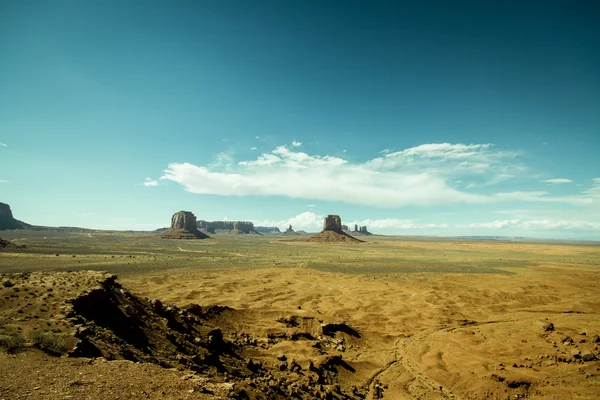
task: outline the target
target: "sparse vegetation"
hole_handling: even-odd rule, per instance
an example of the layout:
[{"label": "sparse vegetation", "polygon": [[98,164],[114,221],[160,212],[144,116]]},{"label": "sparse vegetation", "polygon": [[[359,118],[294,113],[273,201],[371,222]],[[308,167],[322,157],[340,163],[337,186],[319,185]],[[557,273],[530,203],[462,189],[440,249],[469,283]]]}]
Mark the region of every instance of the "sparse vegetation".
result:
[{"label": "sparse vegetation", "polygon": [[0,335],[0,347],[4,348],[8,353],[15,353],[21,350],[25,347],[25,338],[21,335]]},{"label": "sparse vegetation", "polygon": [[2,285],[7,288],[13,287],[14,285],[14,283],[13,282],[9,280],[6,280],[2,282]]},{"label": "sparse vegetation", "polygon": [[35,347],[47,353],[52,355],[59,356],[67,352],[67,344],[63,336],[47,332],[33,332],[31,335],[31,339]]}]

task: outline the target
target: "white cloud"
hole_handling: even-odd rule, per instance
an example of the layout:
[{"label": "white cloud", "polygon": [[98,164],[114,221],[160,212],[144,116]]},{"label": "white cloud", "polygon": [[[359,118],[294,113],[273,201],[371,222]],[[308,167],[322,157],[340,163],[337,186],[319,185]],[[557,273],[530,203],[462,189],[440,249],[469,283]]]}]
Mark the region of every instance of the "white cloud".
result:
[{"label": "white cloud", "polygon": [[[396,165],[381,165],[380,159],[371,160],[361,164],[351,164],[340,157],[312,155],[283,146],[279,146],[269,153],[262,154],[256,160],[239,162],[232,170],[223,171],[213,165],[197,166],[187,163],[176,163],[170,164],[161,179],[167,179],[182,184],[187,191],[194,193],[241,196],[248,195],[283,196],[295,198],[314,199],[384,207],[395,207],[413,204],[424,205],[456,203],[478,203],[492,201],[490,197],[458,190],[446,177],[437,172],[436,165],[446,153],[465,162],[466,152],[475,152],[472,148],[467,146],[460,157],[457,150],[452,151],[452,145],[445,145],[441,148],[433,146],[431,150],[442,156],[431,161],[430,168],[412,168],[412,165],[402,164],[396,152],[393,158],[385,156]],[[408,149],[405,154],[416,154],[425,155],[424,146],[416,150]],[[465,145],[455,145],[461,148]]]},{"label": "white cloud", "polygon": [[553,220],[546,219],[542,220],[528,220],[513,219],[509,220],[497,220],[490,222],[465,224],[456,226],[460,227],[494,229],[507,229],[511,228],[515,230],[525,230],[529,231],[534,230],[574,230],[578,231],[585,230],[595,230],[600,229],[600,222]]},{"label": "white cloud", "polygon": [[540,182],[544,183],[559,184],[566,183],[570,183],[574,182],[570,179],[562,178],[555,178],[551,179],[541,180]]},{"label": "white cloud", "polygon": [[0,183],[8,183],[11,181],[4,180],[0,180]]},{"label": "white cloud", "polygon": [[251,147],[250,150],[254,150],[253,151],[257,150],[257,147]]},{"label": "white cloud", "polygon": [[260,139],[260,136],[255,136],[255,139]]},{"label": "white cloud", "polygon": [[600,185],[595,184],[581,193],[568,196],[555,196],[543,191],[520,191],[493,193],[484,194],[472,189],[488,187],[507,180],[522,176],[527,168],[517,161],[518,152],[496,150],[492,144],[460,144],[441,143],[422,145],[400,151],[389,152],[362,163],[353,163],[343,158],[326,155],[311,155],[291,146],[280,146],[251,160],[235,162],[232,153],[220,153],[216,163],[198,166],[188,163],[170,163],[160,179],[170,180],[180,184],[191,193],[231,196],[280,196],[302,199],[319,200],[382,207],[400,207],[410,205],[428,206],[433,205],[492,203],[511,201],[548,203],[552,202],[579,205],[600,202]]},{"label": "white cloud", "polygon": [[314,231],[321,230],[323,226],[323,221],[324,217],[311,212],[307,211],[285,220],[273,221],[275,220],[253,220],[254,226],[260,226],[277,227],[281,229],[286,229],[290,225],[292,225],[294,230],[301,230]]},{"label": "white cloud", "polygon": [[292,140],[292,147],[295,147],[296,148],[301,146],[302,144],[303,143],[294,140],[293,142]]},{"label": "white cloud", "polygon": [[305,206],[308,208],[312,208],[316,206],[315,204],[309,204]]},{"label": "white cloud", "polygon": [[144,183],[143,184],[144,186],[149,187],[154,187],[158,185],[158,181],[156,180],[154,180],[148,177]]},{"label": "white cloud", "polygon": [[[509,235],[518,235],[516,236],[543,234],[543,232],[560,232],[564,231],[575,232],[585,232],[596,231],[600,229],[600,222],[595,222],[575,220],[545,219],[507,219],[465,224],[437,223],[430,223],[408,219],[389,218],[346,221],[342,217],[342,222],[352,229],[355,225],[366,226],[369,231],[375,233],[408,233],[421,234],[425,232],[431,234],[452,236],[457,234],[476,235],[486,234]],[[275,226],[283,230],[291,224],[295,230],[320,231],[323,224],[323,216],[310,212],[304,212],[286,220],[253,220],[254,226]]]},{"label": "white cloud", "polygon": [[593,197],[586,194],[590,189],[581,193],[584,195],[558,196],[550,196],[548,192],[544,191],[521,191],[497,193],[493,195],[497,199],[526,202],[555,203],[562,203],[576,205],[594,204],[594,200]]},{"label": "white cloud", "polygon": [[393,230],[418,229],[441,229],[448,228],[449,224],[423,223],[408,219],[385,218],[387,219],[376,219],[378,220],[369,219],[358,221],[350,221],[347,225],[352,228],[355,224],[361,226],[367,226],[368,230]]},{"label": "white cloud", "polygon": [[0,146],[5,147],[7,147],[7,144],[3,143],[0,142]]}]

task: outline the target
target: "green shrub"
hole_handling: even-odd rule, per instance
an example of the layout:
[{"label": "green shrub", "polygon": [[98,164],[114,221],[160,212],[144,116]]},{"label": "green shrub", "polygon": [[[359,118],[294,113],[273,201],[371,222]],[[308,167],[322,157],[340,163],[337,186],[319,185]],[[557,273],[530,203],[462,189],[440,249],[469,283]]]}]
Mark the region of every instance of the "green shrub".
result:
[{"label": "green shrub", "polygon": [[33,332],[31,335],[31,339],[35,347],[51,355],[59,356],[67,352],[67,344],[63,336],[46,332]]},{"label": "green shrub", "polygon": [[0,335],[0,347],[5,348],[7,353],[15,353],[21,350],[25,347],[25,338],[21,335]]},{"label": "green shrub", "polygon": [[14,285],[14,283],[9,280],[6,280],[2,282],[2,285],[7,288],[13,287]]}]

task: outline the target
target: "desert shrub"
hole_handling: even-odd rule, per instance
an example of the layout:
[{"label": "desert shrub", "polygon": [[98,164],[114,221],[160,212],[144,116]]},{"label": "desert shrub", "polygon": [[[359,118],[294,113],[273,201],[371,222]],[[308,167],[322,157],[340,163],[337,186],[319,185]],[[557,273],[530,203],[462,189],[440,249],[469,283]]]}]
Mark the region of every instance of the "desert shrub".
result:
[{"label": "desert shrub", "polygon": [[14,283],[9,280],[6,280],[2,282],[2,285],[7,288],[13,287],[14,285]]},{"label": "desert shrub", "polygon": [[15,353],[25,347],[25,338],[21,335],[0,335],[0,347],[5,348],[6,352],[11,353]]},{"label": "desert shrub", "polygon": [[34,346],[35,347],[47,353],[52,355],[59,356],[63,354],[67,351],[67,344],[63,336],[47,332],[33,332],[31,335],[31,339]]}]

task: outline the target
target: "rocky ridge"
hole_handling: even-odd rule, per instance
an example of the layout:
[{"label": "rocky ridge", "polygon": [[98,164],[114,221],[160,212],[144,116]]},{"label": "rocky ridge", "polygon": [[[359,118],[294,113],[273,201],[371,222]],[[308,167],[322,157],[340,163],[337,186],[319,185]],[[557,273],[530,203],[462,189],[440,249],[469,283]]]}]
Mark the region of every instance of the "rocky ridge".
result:
[{"label": "rocky ridge", "polygon": [[[168,371],[179,370],[186,374],[183,379],[194,381],[194,391],[203,394],[243,399],[363,399],[368,391],[367,387],[341,387],[338,378],[339,371],[353,372],[354,368],[343,359],[344,347],[361,340],[361,334],[343,323],[326,323],[311,317],[289,316],[274,320],[269,334],[263,337],[255,332],[238,331],[232,321],[244,317],[242,313],[228,307],[215,306],[205,307],[195,304],[179,307],[139,296],[123,287],[117,280],[115,275],[99,272],[84,271],[73,273],[64,272],[0,275],[3,281],[11,281],[11,286],[4,290],[13,293],[8,303],[0,307],[1,337],[11,337],[39,329],[38,335],[45,335],[61,346],[39,348],[50,355],[66,354],[70,358],[90,359],[89,365],[95,365],[97,360],[108,362],[131,361],[137,363],[158,365]],[[273,353],[272,348],[285,348],[285,342],[291,343],[286,347],[306,344],[312,355],[307,358],[288,359],[285,354]],[[21,293],[36,293],[41,290],[42,295],[37,295],[25,306],[17,301]],[[38,306],[43,309],[36,320],[31,320],[25,309]],[[25,342],[18,351],[27,351],[28,346]]]}]

